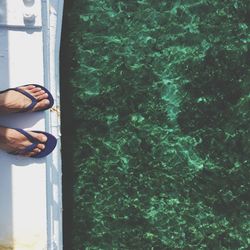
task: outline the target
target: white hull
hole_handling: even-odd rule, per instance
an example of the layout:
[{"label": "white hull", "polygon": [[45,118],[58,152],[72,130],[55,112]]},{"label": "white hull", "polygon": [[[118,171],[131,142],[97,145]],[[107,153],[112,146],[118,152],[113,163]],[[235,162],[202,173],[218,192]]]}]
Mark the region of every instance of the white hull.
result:
[{"label": "white hull", "polygon": [[22,114],[0,117],[0,125],[15,127],[31,130],[40,130],[50,132],[58,138],[58,146],[50,156],[44,159],[37,160],[8,155],[0,150],[0,249],[33,250],[62,249],[62,213],[61,190],[61,166],[60,143],[59,64],[59,53],[63,0],[35,0],[32,6],[32,0],[0,0],[0,90],[29,83],[37,83],[49,88],[55,99],[55,105],[53,110],[34,114]]}]

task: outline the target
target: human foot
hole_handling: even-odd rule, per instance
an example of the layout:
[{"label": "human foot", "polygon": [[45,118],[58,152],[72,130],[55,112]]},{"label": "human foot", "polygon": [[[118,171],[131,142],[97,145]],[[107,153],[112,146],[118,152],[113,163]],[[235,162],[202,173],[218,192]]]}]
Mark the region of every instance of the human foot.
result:
[{"label": "human foot", "polygon": [[35,148],[30,152],[26,153],[24,152],[26,148],[33,144],[32,143],[25,135],[12,128],[0,127],[0,149],[1,149],[11,154],[16,154],[24,156],[30,157],[34,156],[42,151],[45,147],[44,143],[47,141],[47,137],[44,134],[32,132],[27,132],[35,139],[36,139],[41,142],[37,144]]},{"label": "human foot", "polygon": [[[13,113],[25,111],[27,108],[31,112],[42,110],[47,108],[50,104],[50,102],[48,98],[49,97],[48,93],[39,86],[31,85],[27,85],[25,86],[21,86],[17,88],[19,90],[23,92],[25,92],[21,93],[16,90],[12,89],[4,91],[0,94],[0,113]],[[31,104],[32,106],[32,102],[31,98],[25,95],[24,93],[26,93],[34,98],[34,107],[29,108]]]}]

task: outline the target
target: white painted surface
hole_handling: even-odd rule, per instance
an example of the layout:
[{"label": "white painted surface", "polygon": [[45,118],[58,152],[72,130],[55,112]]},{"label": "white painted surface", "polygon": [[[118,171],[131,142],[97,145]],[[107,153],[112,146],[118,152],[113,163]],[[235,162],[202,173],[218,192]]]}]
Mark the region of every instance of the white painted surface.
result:
[{"label": "white painted surface", "polygon": [[[45,41],[51,41],[47,45],[45,75],[47,76],[46,81],[56,101],[52,112],[47,115],[47,131],[48,131],[60,138],[60,109],[59,66],[59,57],[61,33],[61,29],[63,9],[63,0],[50,0],[47,6],[49,18],[44,17],[42,18],[48,20],[47,26],[48,28],[45,34]],[[50,179],[51,181],[51,185],[47,185],[47,227],[48,249],[63,249],[62,236],[62,213],[61,172],[62,174],[61,163],[60,140],[57,149],[58,151],[47,158],[47,165],[51,165],[47,170],[47,184]],[[50,37],[47,40],[46,36]]]},{"label": "white painted surface", "polygon": [[32,25],[33,26],[40,27],[42,26],[41,11],[41,0],[12,0],[4,1],[6,0],[1,0],[0,3],[0,25],[2,25],[7,26],[5,25],[12,26],[25,27],[30,20]]},{"label": "white painted surface", "polygon": [[[49,157],[37,160],[16,156],[12,156],[0,150],[0,250],[5,249],[27,250],[32,249],[37,250],[62,249],[61,186],[61,169],[60,140],[58,146]],[[34,129],[50,132],[60,139],[60,118],[58,114],[59,108],[59,75],[58,71],[59,61],[59,53],[62,6],[63,1],[41,1],[35,0],[35,5],[40,6],[40,10],[43,21],[43,27],[36,26],[30,27],[26,27],[16,19],[8,19],[8,14],[12,8],[6,6],[6,2],[11,3],[24,2],[21,0],[0,0],[0,7],[5,6],[5,9],[0,9],[0,13],[7,10],[9,11],[4,14],[6,20],[1,19],[2,24],[7,20],[12,20],[16,27],[9,25],[11,21],[6,22],[5,25],[0,26],[0,90],[29,83],[37,83],[49,88],[55,99],[55,108],[50,111],[28,114],[21,114],[1,116],[0,121],[1,125],[12,127],[17,127],[30,130]],[[49,12],[50,7],[54,9],[53,13]]]}]

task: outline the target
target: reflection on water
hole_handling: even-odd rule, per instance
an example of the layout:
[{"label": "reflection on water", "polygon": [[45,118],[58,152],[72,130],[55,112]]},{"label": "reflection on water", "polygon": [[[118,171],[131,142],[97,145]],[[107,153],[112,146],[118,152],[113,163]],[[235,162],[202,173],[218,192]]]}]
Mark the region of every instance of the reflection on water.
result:
[{"label": "reflection on water", "polygon": [[247,194],[249,187],[249,102],[249,47],[250,3],[243,1],[154,1],[150,0],[138,1],[104,1],[87,2],[75,1],[73,9],[65,13],[69,21],[70,43],[73,63],[67,88],[73,88],[73,115],[74,131],[71,138],[74,145],[74,184],[73,243],[75,248],[122,249],[235,249],[248,247],[249,198]]}]

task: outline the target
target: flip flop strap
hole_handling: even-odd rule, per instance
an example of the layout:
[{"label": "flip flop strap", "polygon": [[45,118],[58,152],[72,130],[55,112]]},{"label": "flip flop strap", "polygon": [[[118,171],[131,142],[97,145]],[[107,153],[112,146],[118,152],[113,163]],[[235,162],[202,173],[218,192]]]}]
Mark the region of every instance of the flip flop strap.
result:
[{"label": "flip flop strap", "polygon": [[33,149],[35,149],[40,142],[40,141],[30,135],[29,133],[22,129],[16,128],[14,129],[19,132],[27,138],[32,144],[28,146],[23,150],[20,152],[18,153],[21,154],[25,154],[33,151]]},{"label": "flip flop strap", "polygon": [[31,104],[27,107],[25,108],[21,111],[18,112],[21,113],[26,112],[32,110],[37,103],[38,103],[37,101],[32,95],[25,91],[21,89],[17,88],[13,88],[8,90],[13,90],[18,92],[24,95],[30,99],[31,100]]}]

